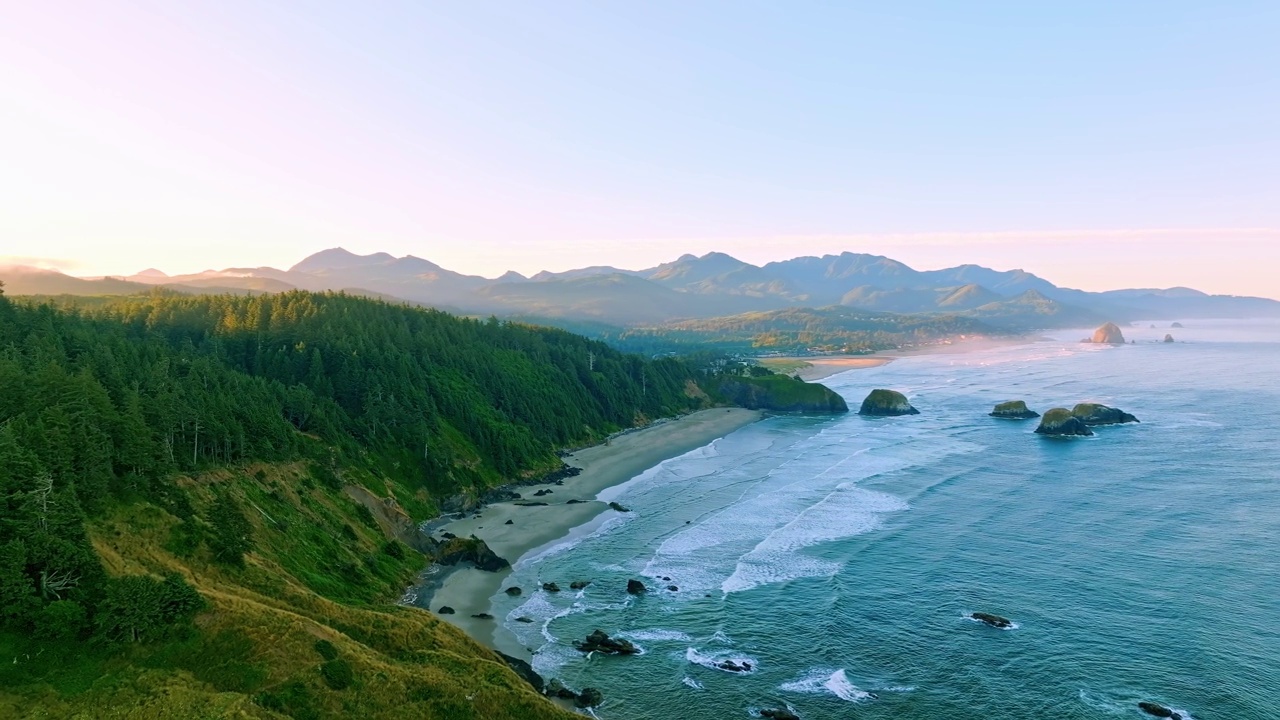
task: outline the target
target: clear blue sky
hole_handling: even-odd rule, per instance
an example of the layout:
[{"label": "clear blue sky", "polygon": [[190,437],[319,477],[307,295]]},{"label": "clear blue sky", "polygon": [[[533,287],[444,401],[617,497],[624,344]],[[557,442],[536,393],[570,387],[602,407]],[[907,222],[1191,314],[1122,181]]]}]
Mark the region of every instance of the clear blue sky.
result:
[{"label": "clear blue sky", "polygon": [[924,269],[969,261],[1031,270],[1061,284],[1085,288],[1191,285],[1217,291],[1280,296],[1280,2],[939,3],[689,2],[71,3],[0,2],[0,216],[0,256],[59,264],[78,272],[129,273],[152,265],[173,273],[232,265],[287,264],[324,247],[417,254],[458,270],[490,275],[602,263],[641,268],[689,251],[723,250],[756,262],[846,249],[887,254]]}]

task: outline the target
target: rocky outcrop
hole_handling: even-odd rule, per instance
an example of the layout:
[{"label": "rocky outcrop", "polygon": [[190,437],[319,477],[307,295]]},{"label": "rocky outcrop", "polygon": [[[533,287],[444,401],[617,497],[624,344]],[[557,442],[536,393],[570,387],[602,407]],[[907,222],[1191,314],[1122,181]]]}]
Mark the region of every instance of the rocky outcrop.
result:
[{"label": "rocky outcrop", "polygon": [[641,650],[628,640],[620,638],[612,638],[602,631],[597,629],[590,633],[584,641],[574,641],[573,646],[583,653],[598,652],[609,655],[625,655],[638,654]]},{"label": "rocky outcrop", "polygon": [[528,624],[533,624],[535,621],[531,618],[527,616],[522,616],[515,618],[516,623],[517,622]]},{"label": "rocky outcrop", "polygon": [[771,720],[800,720],[799,716],[787,709],[765,709],[760,711],[761,718],[767,718]]},{"label": "rocky outcrop", "polygon": [[970,615],[972,619],[980,621],[990,626],[1002,629],[1008,629],[1014,624],[1008,619],[997,615],[980,612],[975,612]]},{"label": "rocky outcrop", "polygon": [[1139,422],[1137,418],[1132,415],[1120,410],[1096,403],[1082,403],[1076,405],[1072,411],[1072,415],[1078,418],[1089,426],[1107,425]]},{"label": "rocky outcrop", "polygon": [[997,404],[989,415],[993,417],[1007,419],[1032,419],[1040,416],[1038,413],[1029,409],[1024,401],[1011,401]]},{"label": "rocky outcrop", "polygon": [[441,546],[435,559],[437,563],[444,565],[453,565],[463,562],[469,562],[479,569],[491,572],[497,572],[511,567],[509,561],[498,556],[490,549],[484,541],[473,535],[468,538],[454,538],[447,541]]},{"label": "rocky outcrop", "polygon": [[726,660],[721,662],[716,663],[716,667],[727,672],[741,673],[750,672],[753,667],[750,662],[744,661],[740,663],[733,660]]},{"label": "rocky outcrop", "polygon": [[1182,329],[1184,326],[1179,322],[1173,322],[1170,326],[1171,329]]},{"label": "rocky outcrop", "polygon": [[504,592],[508,595],[512,597],[520,596],[522,593],[522,589],[517,586],[512,586],[505,589]]},{"label": "rocky outcrop", "polygon": [[470,615],[472,618],[484,620],[494,620],[494,615],[487,613],[479,613]]},{"label": "rocky outcrop", "polygon": [[545,687],[543,678],[535,672],[529,663],[521,659],[499,652],[496,654],[518,675],[531,685],[538,693],[543,693]]},{"label": "rocky outcrop", "polygon": [[633,579],[629,579],[627,585],[627,592],[634,595],[642,594],[647,592],[647,588],[641,581]]},{"label": "rocky outcrop", "polygon": [[848,413],[848,406],[840,395],[820,384],[810,383],[780,375],[761,377],[731,377],[721,380],[715,392],[725,402],[749,409],[788,412],[823,413]]},{"label": "rocky outcrop", "polygon": [[578,695],[575,701],[575,705],[580,708],[598,707],[603,701],[603,695],[598,689],[587,687],[582,690]]},{"label": "rocky outcrop", "polygon": [[1081,419],[1074,416],[1071,411],[1064,408],[1054,408],[1044,414],[1039,425],[1034,433],[1052,436],[1090,436],[1094,434]]},{"label": "rocky outcrop", "polygon": [[547,592],[560,592],[560,588],[557,583],[553,582],[542,583],[542,589]]},{"label": "rocky outcrop", "polygon": [[437,612],[442,615],[451,615],[456,613],[455,609],[450,606],[446,605],[439,608]]},{"label": "rocky outcrop", "polygon": [[584,588],[591,584],[591,581],[582,581],[580,580],[571,582],[570,588],[574,590],[579,590]]},{"label": "rocky outcrop", "polygon": [[1170,334],[1165,334],[1163,341],[1165,343],[1174,343],[1175,341],[1174,337]]},{"label": "rocky outcrop", "polygon": [[1098,344],[1125,344],[1126,341],[1119,326],[1112,322],[1108,322],[1095,330],[1092,336],[1087,342]]},{"label": "rocky outcrop", "polygon": [[884,389],[874,389],[863,401],[859,411],[859,415],[876,416],[898,416],[919,414],[918,410],[911,406],[906,397],[900,392]]},{"label": "rocky outcrop", "polygon": [[625,513],[631,512],[630,509],[616,502],[611,502],[607,504],[609,508],[618,512]]},{"label": "rocky outcrop", "polygon": [[1169,708],[1157,703],[1143,701],[1138,703],[1138,707],[1143,711],[1149,715],[1160,718],[1168,718],[1172,720],[1182,720],[1182,716],[1178,713]]}]

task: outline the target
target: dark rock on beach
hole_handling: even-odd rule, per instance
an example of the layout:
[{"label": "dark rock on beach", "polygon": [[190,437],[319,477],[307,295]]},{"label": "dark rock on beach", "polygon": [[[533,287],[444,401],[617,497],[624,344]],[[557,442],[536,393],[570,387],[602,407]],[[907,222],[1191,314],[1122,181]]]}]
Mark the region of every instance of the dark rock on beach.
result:
[{"label": "dark rock on beach", "polygon": [[520,623],[531,624],[535,622],[533,619],[526,616],[522,616],[515,618],[515,621]]},{"label": "dark rock on beach", "polygon": [[624,513],[631,512],[630,509],[616,502],[609,502],[608,507],[618,512]]},{"label": "dark rock on beach", "polygon": [[980,621],[990,626],[1002,629],[1006,629],[1012,627],[1013,623],[1008,619],[997,615],[980,612],[975,612],[970,615],[972,619]]},{"label": "dark rock on beach", "polygon": [[565,502],[566,505],[579,504],[583,503],[584,501],[577,499],[571,499]]},{"label": "dark rock on beach", "polygon": [[641,581],[633,579],[629,579],[627,585],[627,592],[634,595],[641,594],[647,592],[647,589]]},{"label": "dark rock on beach", "polygon": [[494,616],[488,613],[478,613],[470,616],[473,618],[485,620],[493,620]]},{"label": "dark rock on beach", "polygon": [[1078,418],[1089,426],[1093,426],[1139,422],[1137,418],[1132,415],[1120,410],[1096,403],[1082,403],[1076,405],[1072,411],[1072,415]]},{"label": "dark rock on beach", "polygon": [[517,586],[512,586],[505,589],[505,593],[512,597],[520,596],[522,593],[522,589]]},{"label": "dark rock on beach", "polygon": [[874,389],[863,401],[859,411],[859,415],[874,416],[891,416],[914,415],[919,414],[918,410],[911,406],[906,397],[900,392],[884,389]]},{"label": "dark rock on beach", "polygon": [[549,489],[541,489],[532,494],[536,497],[539,497],[554,493]]},{"label": "dark rock on beach", "polygon": [[549,503],[541,501],[533,501],[531,502],[521,502],[513,503],[517,506],[525,507],[529,507],[548,506]]},{"label": "dark rock on beach", "polygon": [[573,646],[583,653],[598,652],[610,655],[624,655],[637,654],[640,650],[628,640],[619,638],[612,638],[602,631],[597,629],[590,633],[584,641],[574,641]]},{"label": "dark rock on beach", "polygon": [[1089,428],[1081,419],[1074,416],[1071,411],[1064,408],[1055,408],[1046,412],[1041,420],[1040,425],[1036,428],[1035,433],[1051,436],[1092,436],[1093,432]]},{"label": "dark rock on beach", "polygon": [[1181,715],[1175,712],[1171,709],[1157,703],[1149,702],[1138,702],[1138,707],[1146,713],[1152,716],[1160,718],[1169,718],[1172,720],[1182,720]]},{"label": "dark rock on beach", "polygon": [[473,535],[468,538],[454,538],[449,540],[442,545],[436,558],[436,562],[443,565],[453,565],[463,562],[469,562],[479,569],[491,572],[497,572],[511,567],[509,561],[498,556],[492,551],[484,541]]},{"label": "dark rock on beach", "polygon": [[1038,413],[1029,409],[1024,401],[1010,401],[997,404],[989,415],[993,417],[1007,419],[1032,419],[1040,416]]},{"label": "dark rock on beach", "polygon": [[509,519],[507,520],[506,520],[504,524],[507,525],[512,525],[514,524],[513,520]]}]

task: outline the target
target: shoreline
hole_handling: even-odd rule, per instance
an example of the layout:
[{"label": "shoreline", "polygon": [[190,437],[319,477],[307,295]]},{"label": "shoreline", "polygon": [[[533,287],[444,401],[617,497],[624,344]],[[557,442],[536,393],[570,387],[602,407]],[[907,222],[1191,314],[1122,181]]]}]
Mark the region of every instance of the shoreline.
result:
[{"label": "shoreline", "polygon": [[806,356],[788,356],[769,359],[776,362],[800,364],[793,372],[807,382],[818,381],[847,370],[879,367],[904,358],[948,354],[959,354],[1001,347],[1021,345],[1040,341],[1038,337],[966,340],[943,344],[928,345],[867,355],[853,355],[849,354]]},{"label": "shoreline", "polygon": [[[496,502],[480,509],[478,515],[454,519],[436,529],[464,537],[474,535],[485,541],[496,554],[515,565],[528,554],[562,540],[574,530],[611,511],[607,503],[595,499],[606,488],[621,485],[662,462],[708,444],[764,417],[762,412],[740,408],[712,408],[615,437],[605,444],[580,449],[564,457],[566,464],[583,469],[580,474],[562,480],[563,485],[545,484],[519,487],[523,500]],[[415,605],[458,627],[486,647],[528,661],[533,653],[519,644],[503,624],[504,618],[481,619],[472,615],[492,613],[491,598],[501,591],[512,570],[489,572],[466,566],[442,569],[419,587],[419,598]],[[437,612],[442,605],[452,607],[456,613],[441,615]],[[543,496],[534,496],[540,490],[551,491]],[[546,505],[518,505],[546,501]]]}]

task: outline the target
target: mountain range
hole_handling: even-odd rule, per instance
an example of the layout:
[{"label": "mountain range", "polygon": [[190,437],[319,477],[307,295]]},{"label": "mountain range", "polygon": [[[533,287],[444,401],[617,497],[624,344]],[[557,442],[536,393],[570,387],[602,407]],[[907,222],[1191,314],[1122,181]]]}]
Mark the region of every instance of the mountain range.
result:
[{"label": "mountain range", "polygon": [[0,270],[9,294],[121,295],[143,292],[157,286],[193,293],[343,290],[348,293],[409,302],[461,313],[599,322],[619,326],[644,326],[757,312],[839,306],[872,312],[950,314],[980,319],[995,328],[1022,329],[1083,325],[1103,320],[1280,317],[1280,302],[1264,298],[1212,295],[1188,288],[1134,289],[1094,292],[1063,288],[1022,269],[1000,271],[972,264],[923,272],[885,256],[857,253],[801,257],[757,266],[716,251],[699,257],[690,254],[638,272],[603,265],[528,277],[512,271],[494,279],[458,273],[416,256],[395,257],[384,252],[361,256],[338,247],[313,254],[285,271],[269,267],[223,269],[172,277],[152,268],[124,278],[77,278],[53,271],[23,268]]}]

